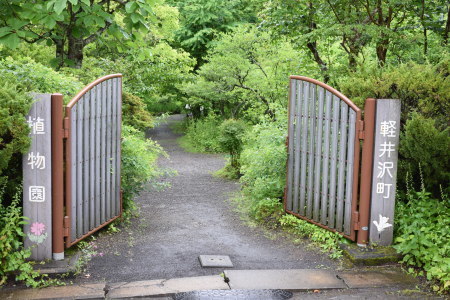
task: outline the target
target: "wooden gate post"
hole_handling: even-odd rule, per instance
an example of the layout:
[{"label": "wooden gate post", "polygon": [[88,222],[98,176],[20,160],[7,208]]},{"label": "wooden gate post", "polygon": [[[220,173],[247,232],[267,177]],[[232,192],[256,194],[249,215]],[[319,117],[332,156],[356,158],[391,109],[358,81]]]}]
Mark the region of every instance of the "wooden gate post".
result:
[{"label": "wooden gate post", "polygon": [[26,121],[30,128],[31,146],[29,152],[23,156],[23,215],[27,218],[28,224],[23,225],[25,234],[24,243],[25,248],[31,248],[31,254],[30,259],[37,260],[52,259],[52,192],[51,171],[52,167],[51,154],[51,94],[36,94],[33,99],[37,101],[33,105],[27,117]]},{"label": "wooden gate post", "polygon": [[387,246],[392,244],[396,188],[398,153],[400,126],[400,110],[401,104],[399,99],[377,99],[376,110],[375,137],[375,141],[373,159],[373,170],[371,175],[372,181],[370,229],[370,243],[378,245]]},{"label": "wooden gate post", "polygon": [[53,94],[51,99],[52,109],[52,191],[52,202],[53,200],[52,211],[53,235],[52,234],[53,248],[53,260],[60,260],[64,259],[64,234],[63,229],[64,207],[64,173],[63,140],[64,136],[63,121],[63,94]]}]

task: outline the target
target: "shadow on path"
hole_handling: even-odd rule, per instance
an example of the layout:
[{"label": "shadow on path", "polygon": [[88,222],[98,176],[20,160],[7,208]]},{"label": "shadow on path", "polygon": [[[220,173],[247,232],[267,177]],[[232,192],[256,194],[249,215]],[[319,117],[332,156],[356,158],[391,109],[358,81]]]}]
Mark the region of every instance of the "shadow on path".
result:
[{"label": "shadow on path", "polygon": [[237,182],[213,177],[212,173],[223,167],[225,162],[222,155],[188,153],[178,146],[176,139],[180,136],[170,130],[169,123],[181,120],[182,116],[170,116],[167,122],[148,132],[148,136],[159,142],[170,155],[170,159],[162,158],[158,161],[161,167],[175,169],[178,175],[163,179],[170,182],[171,187],[161,191],[144,191],[136,201],[141,210],[140,217],[132,221],[132,225],[115,234],[101,234],[97,240],[98,252],[103,252],[105,256],[93,258],[87,269],[88,277],[82,275],[75,281],[99,281],[116,282],[220,274],[224,268],[202,268],[198,259],[198,255],[229,255],[234,265],[234,269],[271,269],[336,268],[336,264],[324,255],[305,249],[302,245],[295,245],[282,238],[271,240],[266,237],[263,230],[246,226],[228,201],[241,188]]}]

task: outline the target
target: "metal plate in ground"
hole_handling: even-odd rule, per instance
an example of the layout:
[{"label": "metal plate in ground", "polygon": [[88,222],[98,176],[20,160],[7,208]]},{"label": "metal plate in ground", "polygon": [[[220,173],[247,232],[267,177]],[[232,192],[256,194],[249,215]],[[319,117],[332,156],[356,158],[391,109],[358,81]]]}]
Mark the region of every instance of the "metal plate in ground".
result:
[{"label": "metal plate in ground", "polygon": [[229,256],[219,255],[200,255],[199,258],[202,267],[233,267],[233,265]]},{"label": "metal plate in ground", "polygon": [[292,292],[287,291],[283,290],[204,290],[200,291],[195,291],[175,294],[175,300],[239,300],[243,299],[252,300],[280,300],[289,299],[293,296]]}]

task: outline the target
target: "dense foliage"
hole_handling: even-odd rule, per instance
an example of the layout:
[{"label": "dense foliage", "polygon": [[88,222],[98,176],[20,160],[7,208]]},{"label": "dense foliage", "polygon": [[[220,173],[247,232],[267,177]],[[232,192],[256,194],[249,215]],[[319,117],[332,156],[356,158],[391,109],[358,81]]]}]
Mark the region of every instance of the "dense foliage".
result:
[{"label": "dense foliage", "polygon": [[125,211],[135,208],[133,199],[143,190],[146,185],[151,179],[155,179],[161,172],[156,166],[156,160],[163,151],[161,147],[154,141],[145,138],[144,133],[130,126],[123,126],[122,131],[123,135],[122,148],[122,178],[123,204]]},{"label": "dense foliage", "polygon": [[42,283],[39,278],[40,274],[36,271],[34,271],[32,265],[25,260],[31,255],[31,249],[24,249],[21,241],[24,236],[22,229],[22,227],[26,222],[23,217],[20,202],[20,198],[17,192],[13,200],[8,206],[3,205],[4,195],[4,183],[0,187],[0,286],[5,283],[10,273],[16,271],[18,274],[15,280],[24,280],[27,285],[35,287],[41,285]]},{"label": "dense foliage", "polygon": [[[409,266],[423,268],[426,272],[427,280],[435,279],[441,283],[444,289],[450,288],[450,242],[450,232],[448,229],[450,225],[450,202],[448,198],[441,201],[432,198],[430,193],[423,190],[417,192],[412,189],[408,195],[408,203],[399,202],[397,206],[396,215],[396,232],[395,247],[400,253],[404,255],[402,262]],[[434,290],[439,290],[440,286],[434,286]]]},{"label": "dense foliage", "polygon": [[17,186],[22,182],[22,173],[21,166],[22,156],[28,149],[30,142],[28,137],[29,129],[27,125],[24,121],[24,117],[28,112],[31,107],[31,98],[9,83],[5,85],[0,88],[0,154],[0,186],[6,189],[2,196],[4,203],[8,203],[12,198],[16,191]]}]

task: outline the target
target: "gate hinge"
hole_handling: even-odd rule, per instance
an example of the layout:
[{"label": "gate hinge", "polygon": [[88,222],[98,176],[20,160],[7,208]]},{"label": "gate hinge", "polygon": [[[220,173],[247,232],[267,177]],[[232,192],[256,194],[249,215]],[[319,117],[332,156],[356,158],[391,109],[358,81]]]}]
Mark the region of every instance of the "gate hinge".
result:
[{"label": "gate hinge", "polygon": [[70,125],[69,118],[67,117],[65,117],[63,121],[63,138],[66,139],[69,137],[69,131]]},{"label": "gate hinge", "polygon": [[364,121],[360,120],[359,120],[357,125],[358,127],[357,129],[358,133],[358,137],[360,140],[364,140],[365,136],[364,125]]},{"label": "gate hinge", "polygon": [[361,225],[360,227],[359,213],[360,212],[357,211],[353,212],[353,229],[356,230],[360,230]]},{"label": "gate hinge", "polygon": [[63,222],[63,233],[64,237],[68,237],[69,235],[69,228],[70,220],[69,216],[65,216]]}]

